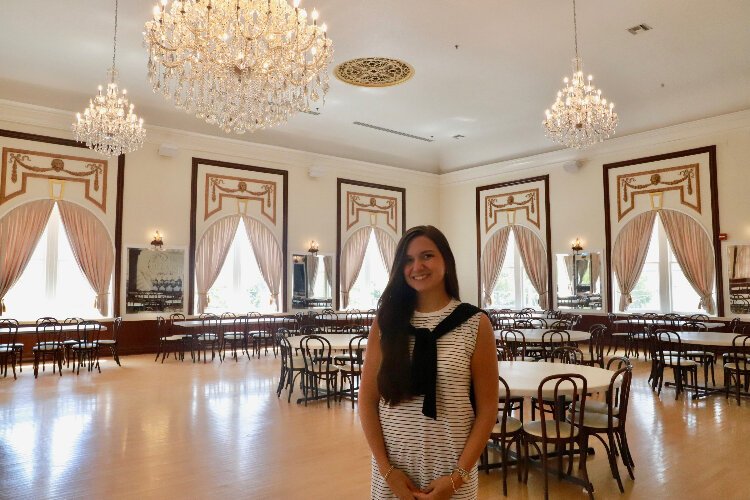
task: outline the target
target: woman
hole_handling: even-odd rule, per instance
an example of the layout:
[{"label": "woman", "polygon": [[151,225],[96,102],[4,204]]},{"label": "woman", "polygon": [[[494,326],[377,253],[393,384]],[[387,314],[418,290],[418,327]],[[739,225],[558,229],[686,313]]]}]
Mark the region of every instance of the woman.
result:
[{"label": "woman", "polygon": [[478,489],[477,462],[496,421],[498,394],[498,372],[494,337],[489,319],[476,307],[460,302],[454,257],[444,235],[433,226],[418,226],[407,231],[398,244],[388,283],[380,299],[378,315],[371,329],[359,396],[360,420],[372,453],[372,497],[378,499],[476,499]]}]

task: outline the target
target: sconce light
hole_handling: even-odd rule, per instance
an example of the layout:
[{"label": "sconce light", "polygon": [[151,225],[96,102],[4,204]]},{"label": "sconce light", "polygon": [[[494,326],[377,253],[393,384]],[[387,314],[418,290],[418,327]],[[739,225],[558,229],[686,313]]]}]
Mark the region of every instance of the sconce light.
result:
[{"label": "sconce light", "polygon": [[316,255],[319,249],[318,243],[315,240],[311,240],[308,252],[313,255]]},{"label": "sconce light", "polygon": [[651,210],[659,210],[663,208],[663,194],[662,190],[657,192],[653,192],[649,193],[650,198]]},{"label": "sconce light", "polygon": [[574,252],[574,254],[578,254],[577,253],[582,251],[583,247],[581,243],[579,238],[576,238],[576,239],[571,248]]},{"label": "sconce light", "polygon": [[162,250],[163,242],[162,236],[160,234],[158,230],[155,233],[151,242],[151,247],[152,245],[153,250],[158,251]]},{"label": "sconce light", "polygon": [[515,224],[515,210],[511,210],[506,212],[508,225],[511,226]]}]

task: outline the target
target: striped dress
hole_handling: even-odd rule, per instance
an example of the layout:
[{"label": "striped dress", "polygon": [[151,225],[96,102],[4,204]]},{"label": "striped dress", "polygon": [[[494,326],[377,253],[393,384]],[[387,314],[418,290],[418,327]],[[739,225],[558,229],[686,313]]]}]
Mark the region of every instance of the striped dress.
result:
[{"label": "striped dress", "polygon": [[[438,366],[436,392],[437,420],[422,415],[423,396],[418,396],[392,407],[380,400],[379,415],[386,449],[391,464],[405,472],[418,488],[423,489],[437,477],[450,474],[455,468],[470,433],[474,420],[474,415],[469,396],[471,380],[470,364],[476,341],[480,317],[479,312],[461,325],[437,339],[437,352]],[[410,323],[417,328],[433,329],[461,303],[452,299],[447,306],[438,311],[427,313],[415,312]],[[374,457],[372,463],[371,498],[376,499],[396,499],[380,474]],[[478,492],[478,479],[476,463],[471,469],[469,482],[463,485],[452,498],[457,499],[476,499]],[[414,346],[413,336],[410,340],[410,353]]]}]

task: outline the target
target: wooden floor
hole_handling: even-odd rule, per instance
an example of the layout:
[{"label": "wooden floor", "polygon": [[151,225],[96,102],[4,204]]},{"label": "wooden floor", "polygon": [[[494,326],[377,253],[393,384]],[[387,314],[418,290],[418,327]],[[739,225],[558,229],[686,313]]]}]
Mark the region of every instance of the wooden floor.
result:
[{"label": "wooden floor", "polygon": [[[151,355],[123,357],[121,368],[109,360],[102,361],[102,373],[52,375],[48,370],[35,381],[29,365],[15,382],[12,378],[0,379],[0,498],[140,498],[209,498],[214,497],[332,499],[369,497],[369,453],[357,418],[348,401],[327,409],[324,402],[303,407],[275,397],[278,361],[270,358],[197,364],[172,360],[155,364]],[[720,395],[695,402],[682,398],[675,402],[673,389],[665,389],[659,399],[646,384],[646,364],[636,364],[628,431],[636,466],[636,481],[624,479],[626,494],[620,494],[610,472],[601,447],[588,463],[596,498],[656,498],[660,499],[747,498],[750,425],[750,399],[740,407]],[[541,498],[541,474],[532,468],[527,486],[518,483],[511,468],[508,483],[511,498]],[[480,474],[480,498],[502,498],[500,472],[494,470],[490,475]],[[551,498],[584,498],[581,488],[550,477]]]}]

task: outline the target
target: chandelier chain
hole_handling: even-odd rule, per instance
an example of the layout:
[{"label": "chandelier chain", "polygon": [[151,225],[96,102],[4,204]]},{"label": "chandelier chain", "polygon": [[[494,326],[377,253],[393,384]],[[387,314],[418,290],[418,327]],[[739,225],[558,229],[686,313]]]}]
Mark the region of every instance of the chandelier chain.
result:
[{"label": "chandelier chain", "polygon": [[574,32],[575,54],[576,59],[578,60],[579,58],[578,42],[577,37],[577,23],[576,8],[576,4],[575,0],[573,0],[573,12]]},{"label": "chandelier chain", "polygon": [[[115,15],[114,32],[113,49],[113,53],[112,64],[113,74],[116,67],[116,60],[117,40],[118,18],[118,0],[115,0]],[[114,73],[112,77],[114,80]]]}]

